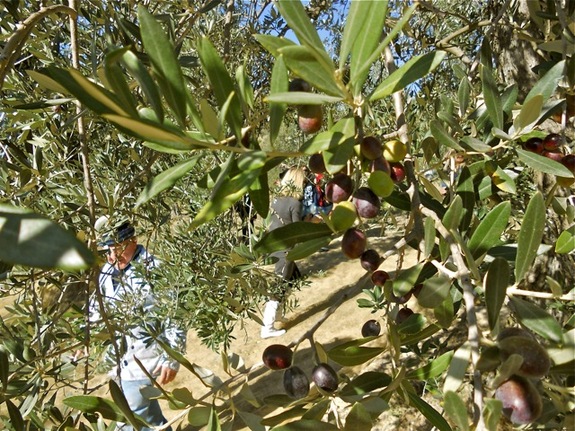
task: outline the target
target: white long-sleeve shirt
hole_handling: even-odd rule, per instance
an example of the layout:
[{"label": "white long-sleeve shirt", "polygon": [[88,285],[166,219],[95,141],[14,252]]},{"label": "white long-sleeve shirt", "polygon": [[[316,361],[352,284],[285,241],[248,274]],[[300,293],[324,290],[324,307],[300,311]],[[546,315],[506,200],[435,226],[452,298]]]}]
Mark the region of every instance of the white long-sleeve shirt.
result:
[{"label": "white long-sleeve shirt", "polygon": [[[168,366],[173,369],[179,369],[179,363],[168,356],[156,341],[149,334],[142,325],[149,319],[151,324],[153,320],[162,324],[163,329],[160,336],[174,350],[184,353],[186,338],[184,331],[169,324],[165,319],[161,320],[155,314],[156,302],[151,285],[146,276],[147,272],[158,266],[159,261],[147,252],[142,245],[138,245],[136,252],[132,261],[124,270],[118,270],[112,265],[108,263],[103,266],[99,276],[99,285],[102,293],[105,310],[108,316],[115,316],[113,320],[121,323],[121,315],[126,316],[126,326],[118,329],[121,334],[116,334],[116,344],[120,352],[120,379],[130,381],[148,378],[134,359],[138,359],[150,374],[159,366]],[[96,301],[92,301],[90,322],[101,322],[101,314]],[[136,316],[141,320],[142,324],[127,324],[135,321],[131,316]],[[115,358],[115,349],[111,345],[109,352]],[[117,369],[109,374],[117,375]]]}]

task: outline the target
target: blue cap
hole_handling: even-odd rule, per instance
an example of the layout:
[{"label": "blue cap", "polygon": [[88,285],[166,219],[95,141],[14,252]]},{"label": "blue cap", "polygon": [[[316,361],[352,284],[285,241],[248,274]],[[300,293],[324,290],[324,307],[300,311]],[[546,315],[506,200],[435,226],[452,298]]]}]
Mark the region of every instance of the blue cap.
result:
[{"label": "blue cap", "polygon": [[122,242],[127,240],[131,238],[135,235],[135,229],[133,225],[128,221],[123,221],[116,227],[109,231],[104,234],[100,242],[100,246],[111,246]]}]

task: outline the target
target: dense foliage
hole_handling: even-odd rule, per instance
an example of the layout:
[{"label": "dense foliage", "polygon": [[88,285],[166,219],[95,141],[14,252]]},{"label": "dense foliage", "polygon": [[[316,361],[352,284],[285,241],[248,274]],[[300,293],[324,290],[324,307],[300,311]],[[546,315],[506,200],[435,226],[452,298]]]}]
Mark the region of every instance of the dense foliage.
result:
[{"label": "dense foliage", "polygon": [[[255,431],[267,425],[277,430],[321,429],[370,430],[396,392],[438,429],[496,429],[509,413],[507,384],[529,394],[531,412],[516,415],[537,428],[556,429],[573,425],[575,346],[574,296],[575,210],[573,199],[573,167],[559,161],[573,152],[574,42],[575,5],[568,1],[466,2],[324,1],[202,2],[105,2],[77,0],[66,6],[49,2],[3,2],[0,83],[2,90],[0,161],[0,273],[5,310],[0,337],[1,420],[5,429],[103,429],[118,420],[140,423],[129,413],[115,384],[110,382],[110,400],[89,395],[94,362],[114,334],[92,333],[84,325],[85,302],[102,259],[97,254],[95,221],[101,215],[136,218],[141,239],[164,262],[156,286],[165,299],[164,313],[195,330],[206,344],[222,351],[230,377],[226,382],[172,351],[172,355],[207,385],[201,402],[183,388],[160,394],[185,413],[182,423],[217,430],[244,425]],[[232,329],[246,318],[258,319],[258,306],[274,283],[266,261],[268,253],[288,248],[293,259],[307,258],[354,226],[359,231],[390,221],[407,219],[403,238],[381,258],[399,260],[394,279],[370,285],[357,306],[386,311],[380,325],[392,351],[369,346],[370,336],[327,349],[312,342],[322,377],[312,376],[319,389],[300,399],[279,399],[287,414],[262,420],[256,410],[238,410],[232,397],[253,397],[247,386],[249,373],[229,348]],[[306,163],[313,154],[320,154],[328,181],[340,172],[353,178],[354,189],[373,188],[378,211],[373,219],[350,198],[320,224],[298,223],[265,234],[265,221],[244,244],[236,204],[247,192],[264,221],[280,166]],[[404,169],[405,180],[392,182],[391,172],[374,169],[359,147],[369,134],[407,152],[395,161]],[[395,365],[391,371],[368,371],[346,380],[347,367],[366,365],[387,354]],[[554,160],[526,144],[554,133],[560,137]],[[83,361],[83,377],[79,381],[68,355],[82,345],[92,346],[91,359]],[[320,131],[306,134],[299,129],[304,109],[317,113],[321,106]],[[500,334],[505,326],[522,326],[527,335],[511,335],[524,350],[513,350]],[[443,402],[443,411],[435,410],[417,390],[423,380]],[[550,365],[535,374],[525,371],[531,364],[525,351],[536,352]],[[461,329],[465,335],[457,346],[447,346],[438,335]],[[406,247],[418,250],[419,262],[411,267],[400,266]],[[295,77],[307,81],[313,91],[288,91]],[[417,294],[417,311],[409,314],[400,298]],[[344,421],[333,413],[337,401],[350,406]],[[61,400],[62,389],[73,387],[85,393]],[[478,312],[487,312],[487,327],[478,324]],[[300,370],[289,368],[299,382],[306,381]],[[339,378],[328,363],[338,365]],[[288,395],[301,392],[290,385]]]}]

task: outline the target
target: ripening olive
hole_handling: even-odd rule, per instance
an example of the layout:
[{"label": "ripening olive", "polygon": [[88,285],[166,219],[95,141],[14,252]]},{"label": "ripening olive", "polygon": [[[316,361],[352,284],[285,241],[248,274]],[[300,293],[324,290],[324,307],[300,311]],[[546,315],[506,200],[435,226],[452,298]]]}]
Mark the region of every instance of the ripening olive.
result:
[{"label": "ripening olive", "polygon": [[262,361],[269,369],[274,370],[278,370],[285,369],[290,367],[292,362],[293,354],[292,350],[286,346],[281,344],[272,344],[265,349],[262,355]]},{"label": "ripening olive", "polygon": [[549,133],[543,140],[543,146],[545,150],[550,151],[557,151],[563,144],[563,137],[560,135],[556,133]]},{"label": "ripening olive", "polygon": [[322,125],[323,118],[323,114],[321,105],[301,105],[298,110],[298,124],[300,129],[306,134],[311,134],[315,133],[321,129]]},{"label": "ripening olive", "polygon": [[542,401],[540,396],[533,384],[528,379],[514,375],[498,387],[495,392],[495,398],[501,401],[503,405],[503,413],[513,424],[528,424],[533,422],[538,419],[542,412]]},{"label": "ripening olive", "polygon": [[379,198],[372,190],[367,187],[361,187],[356,190],[352,197],[352,201],[356,207],[358,214],[363,218],[367,219],[376,217],[379,212],[381,206],[381,202]]},{"label": "ripening olive", "polygon": [[342,241],[342,251],[348,258],[353,259],[359,258],[365,250],[367,243],[367,238],[364,232],[359,229],[355,228],[351,228],[346,230],[343,236]]},{"label": "ripening olive", "polygon": [[360,144],[360,152],[366,159],[370,160],[374,160],[378,158],[383,156],[383,147],[381,141],[377,138],[373,136],[365,136]]}]

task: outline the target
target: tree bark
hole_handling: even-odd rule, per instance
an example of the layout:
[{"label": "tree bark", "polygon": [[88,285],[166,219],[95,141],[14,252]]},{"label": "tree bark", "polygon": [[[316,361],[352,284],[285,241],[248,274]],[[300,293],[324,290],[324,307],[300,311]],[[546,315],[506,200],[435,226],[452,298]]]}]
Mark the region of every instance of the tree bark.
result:
[{"label": "tree bark", "polygon": [[[545,53],[537,49],[537,44],[545,40],[545,36],[530,15],[528,0],[519,0],[515,5],[515,10],[493,10],[494,15],[514,13],[508,16],[509,21],[502,20],[501,25],[497,25],[494,29],[493,45],[496,65],[507,84],[515,83],[519,89],[518,102],[522,102],[533,86],[540,77],[535,71],[535,67],[549,60],[544,55]],[[554,252],[554,245],[559,235],[570,226],[568,218],[549,207],[546,214],[547,224],[543,242],[553,247],[550,251],[539,256],[525,278],[523,289],[542,291],[549,290],[546,279],[547,275],[562,284],[564,291],[572,288],[575,282],[575,259],[574,255],[558,254]],[[537,187],[546,198],[552,193],[559,197],[563,197],[573,193],[567,188],[555,187],[555,177],[544,173],[536,172],[534,178]],[[537,128],[548,133],[556,133],[573,136],[573,131],[569,124],[564,126],[552,120],[547,120]],[[532,36],[531,40],[521,36],[518,29]],[[490,5],[494,7],[495,2]]]}]

